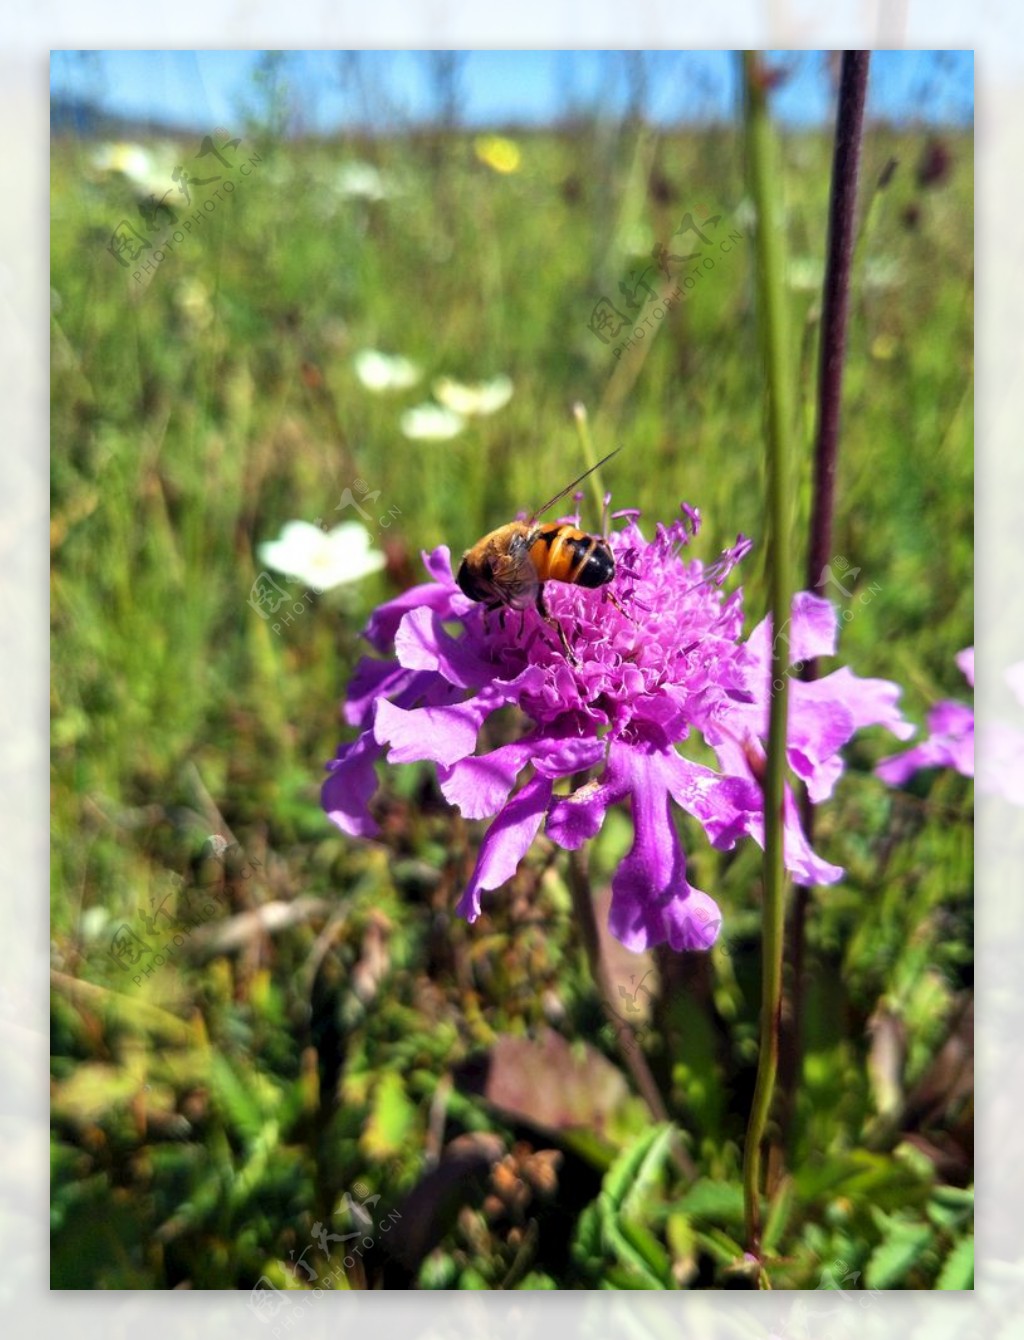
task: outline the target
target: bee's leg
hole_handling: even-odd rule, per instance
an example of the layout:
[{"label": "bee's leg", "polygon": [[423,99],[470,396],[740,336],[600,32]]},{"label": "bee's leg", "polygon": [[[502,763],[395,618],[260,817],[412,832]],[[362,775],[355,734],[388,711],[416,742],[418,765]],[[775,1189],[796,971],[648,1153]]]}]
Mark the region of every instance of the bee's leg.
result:
[{"label": "bee's leg", "polygon": [[559,637],[562,647],[567,659],[573,664],[579,663],[570,647],[562,624],[551,615],[544,602],[543,595],[543,588],[539,586],[537,592],[536,608],[541,617],[551,626],[555,629]]},{"label": "bee's leg", "polygon": [[606,597],[621,614],[631,622],[636,623],[636,622],[622,605],[614,594],[607,588],[604,593]]}]

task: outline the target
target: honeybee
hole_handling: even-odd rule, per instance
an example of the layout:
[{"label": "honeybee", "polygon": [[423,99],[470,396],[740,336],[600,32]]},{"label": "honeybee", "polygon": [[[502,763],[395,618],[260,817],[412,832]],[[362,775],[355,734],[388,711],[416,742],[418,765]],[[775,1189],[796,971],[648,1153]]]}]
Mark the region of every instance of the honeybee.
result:
[{"label": "honeybee", "polygon": [[470,600],[484,603],[489,611],[512,609],[524,611],[532,606],[557,632],[568,659],[574,660],[562,625],[549,614],[543,599],[543,582],[553,580],[595,589],[607,585],[615,576],[615,560],[607,538],[591,535],[568,523],[538,524],[536,520],[616,453],[612,452],[553,496],[527,520],[509,522],[484,536],[465,552],[456,576],[457,585]]}]

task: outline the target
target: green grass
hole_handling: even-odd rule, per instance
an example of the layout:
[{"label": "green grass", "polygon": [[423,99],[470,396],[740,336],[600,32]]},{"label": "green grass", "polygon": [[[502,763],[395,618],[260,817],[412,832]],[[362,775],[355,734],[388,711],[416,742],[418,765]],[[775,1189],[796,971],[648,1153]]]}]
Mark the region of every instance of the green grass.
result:
[{"label": "green grass", "polygon": [[[53,999],[53,1284],[57,1287],[298,1287],[287,1267],[311,1243],[314,1223],[351,1233],[337,1201],[355,1187],[434,1232],[427,1254],[405,1269],[379,1254],[336,1277],[352,1287],[734,1287],[741,1146],[756,1062],[760,852],[716,853],[687,828],[695,884],[715,892],[725,911],[724,946],[705,959],[658,956],[659,989],[641,1042],[703,1180],[688,1188],[625,1082],[593,1095],[583,1127],[554,1129],[493,1108],[462,1070],[503,1036],[536,1037],[546,1025],[622,1066],[570,918],[564,867],[541,842],[473,928],[453,916],[479,830],[447,811],[426,768],[388,770],[384,846],[344,840],[318,808],[321,769],[341,737],[337,711],[370,609],[420,572],[418,552],[445,541],[458,553],[486,530],[541,501],[583,468],[570,407],[586,404],[598,451],[624,446],[604,474],[614,502],[667,522],[684,498],[703,510],[702,557],[746,533],[757,543],[743,573],[749,626],[765,612],[761,373],[753,307],[753,248],[748,239],[666,315],[633,364],[587,331],[593,305],[673,234],[683,214],[702,206],[745,233],[740,143],[731,131],[665,136],[583,128],[571,136],[527,135],[520,172],[497,176],[461,137],[325,147],[262,142],[253,175],[140,286],[104,249],[115,224],[135,210],[127,183],[91,179],[84,145],[54,142],[52,241],[52,944],[58,977]],[[926,1079],[972,986],[972,790],[956,775],[924,775],[893,795],[869,771],[892,742],[875,732],[854,743],[837,797],[819,813],[817,847],[849,873],[812,903],[804,1078],[793,1108],[789,1171],[769,1220],[778,1286],[815,1287],[836,1258],[877,1287],[935,1287],[964,1276],[971,1179],[962,1094],[893,1125],[880,1114],[867,1021],[891,1013],[904,1033],[903,1095]],[[835,531],[836,556],[856,572],[839,650],[856,672],[899,680],[916,721],[937,696],[967,697],[952,655],[972,641],[973,162],[970,138],[950,135],[952,175],[929,190],[914,181],[921,137],[868,128],[862,181],[869,193],[890,156],[901,164],[870,210],[855,269]],[[319,598],[278,636],[248,605],[258,545],[289,519],[341,519],[334,506],[358,478],[399,513],[388,530],[389,572]],[[107,952],[114,932],[167,899],[178,914],[212,904],[206,931],[251,908],[320,899],[292,926],[186,959],[184,948],[136,987]],[[558,1149],[557,1186],[520,1175],[529,1201],[498,1208],[472,1180],[414,1191],[450,1138],[498,1136],[511,1159]],[[516,382],[512,403],[448,443],[407,442],[397,419],[443,373],[473,381],[501,372]],[[789,255],[822,262],[830,148],[822,135],[784,141]],[[792,287],[792,324],[800,339],[801,524],[806,527],[819,291]],[[352,354],[372,345],[421,361],[428,381],[399,396],[371,396],[354,377]],[[367,154],[404,187],[391,202],[338,201],[322,184],[329,168]],[[599,888],[629,841],[626,818],[608,823],[592,857]],[[201,863],[204,838],[218,831],[238,839],[221,870]],[[651,966],[615,962],[617,985]]]}]

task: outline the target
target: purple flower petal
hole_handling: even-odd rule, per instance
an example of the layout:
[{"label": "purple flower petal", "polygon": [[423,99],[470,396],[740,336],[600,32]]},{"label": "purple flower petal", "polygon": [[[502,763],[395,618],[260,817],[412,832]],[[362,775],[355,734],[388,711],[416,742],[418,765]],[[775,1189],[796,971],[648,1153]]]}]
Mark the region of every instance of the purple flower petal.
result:
[{"label": "purple flower petal", "polygon": [[558,798],[551,808],[546,827],[546,833],[556,844],[566,850],[577,850],[586,841],[594,837],[601,828],[607,808],[625,795],[625,787],[617,780],[591,780],[567,796]]},{"label": "purple flower petal", "polygon": [[534,765],[540,774],[553,778],[566,777],[586,770],[596,765],[604,756],[607,747],[602,740],[591,737],[569,736],[559,737],[557,733],[550,732],[532,737],[534,742]]},{"label": "purple flower petal", "polygon": [[719,849],[731,849],[738,839],[749,834],[753,821],[760,816],[763,802],[760,789],[751,777],[722,775],[671,752],[665,760],[664,771],[673,799],[684,810],[699,820],[712,844]]},{"label": "purple flower petal", "polygon": [[[787,869],[799,883],[806,885],[827,885],[835,883],[841,879],[844,872],[842,867],[826,861],[815,853],[808,842],[801,823],[797,806],[791,790],[787,785],[785,789],[784,808],[784,861]],[[763,823],[760,834],[754,834],[755,839],[764,847]]]},{"label": "purple flower petal", "polygon": [[434,580],[409,589],[394,599],[380,606],[370,618],[364,631],[364,637],[379,651],[387,651],[392,647],[397,629],[406,613],[421,607],[437,611],[445,618],[460,618],[473,607],[455,584],[451,573],[450,556],[447,546],[440,546],[431,553],[422,555],[424,564]]},{"label": "purple flower petal", "polygon": [[792,686],[787,759],[795,774],[805,781],[811,800],[816,803],[829,796],[842,769],[842,762],[837,752],[850,738],[854,731],[853,718],[846,706],[835,697],[819,687],[825,681],[815,681],[809,684],[793,682]]},{"label": "purple flower petal", "polygon": [[[975,723],[973,707],[945,699],[934,705],[929,712],[927,722],[929,733],[927,738],[908,751],[882,760],[875,768],[876,775],[891,785],[899,785],[907,781],[914,772],[924,768],[951,767],[967,777],[974,777],[974,735]],[[969,681],[973,684],[974,663],[972,646],[957,654],[958,665]]]},{"label": "purple flower petal", "polygon": [[808,700],[819,700],[823,697],[828,697],[845,707],[851,717],[851,732],[875,725],[883,726],[899,739],[907,739],[914,734],[914,727],[903,718],[899,705],[901,690],[899,686],[887,680],[857,677],[845,666],[811,684],[800,686]]},{"label": "purple flower petal", "polygon": [[485,754],[466,757],[449,767],[440,767],[438,776],[442,792],[448,802],[458,807],[463,816],[468,819],[481,819],[495,814],[505,803],[521,770],[532,758],[537,743],[520,740]]},{"label": "purple flower petal", "polygon": [[458,904],[457,911],[472,923],[480,914],[480,895],[482,891],[496,889],[513,877],[520,861],[525,855],[537,834],[551,798],[552,784],[548,778],[536,775],[520,790],[493,821],[483,840],[472,877]]},{"label": "purple flower petal", "polygon": [[601,741],[576,736],[560,738],[556,735],[536,734],[484,754],[465,758],[448,768],[439,768],[439,779],[445,799],[458,806],[465,818],[479,819],[497,813],[513,788],[518,774],[531,761],[538,773],[554,780],[588,769],[603,757],[605,747]]},{"label": "purple flower petal", "polygon": [[[784,817],[784,858],[786,869],[800,882],[808,884],[828,884],[836,882],[843,874],[842,868],[825,861],[811,849],[802,828],[791,790],[787,785],[785,792]],[[742,833],[749,835],[763,848],[764,842],[763,797],[753,774],[747,752],[736,740],[729,738],[714,747],[724,772],[749,780],[759,791],[755,809],[752,804],[753,796],[751,792],[744,793],[745,807],[736,811],[733,828],[724,835],[733,839]],[[758,754],[763,762],[763,750],[757,745]],[[723,846],[732,844],[720,841],[715,845]]]},{"label": "purple flower petal", "polygon": [[442,616],[430,608],[421,607],[404,614],[395,633],[394,644],[397,660],[404,668],[439,673],[447,682],[460,688],[477,687],[489,681],[494,675],[494,665],[483,659],[467,639],[457,639],[449,635],[442,626]]},{"label": "purple flower petal", "polygon": [[388,762],[399,763],[426,760],[449,767],[473,752],[482,717],[486,714],[478,699],[450,706],[427,707],[405,710],[382,698],[378,704],[373,734],[380,745],[389,745]]},{"label": "purple flower petal", "polygon": [[880,779],[893,786],[903,785],[915,771],[925,767],[938,766],[947,761],[942,751],[937,750],[931,742],[926,742],[900,754],[881,760],[875,767],[875,773]]},{"label": "purple flower petal", "polygon": [[329,817],[342,831],[356,837],[373,837],[379,832],[378,826],[369,814],[368,805],[377,788],[375,764],[383,751],[370,731],[365,731],[356,741],[341,746],[334,760],[327,764],[328,776],[322,785],[321,796],[322,805]]},{"label": "purple flower petal", "polygon": [[964,776],[973,777],[975,769],[974,750],[974,710],[962,704],[947,701],[937,704],[929,714],[928,721],[929,729],[932,733],[930,743],[943,754],[942,764],[952,767]]},{"label": "purple flower petal", "polygon": [[973,733],[975,722],[974,710],[968,705],[948,700],[944,700],[936,704],[929,712],[927,721],[929,732],[934,735],[948,736],[954,738],[963,738]]},{"label": "purple flower petal", "polygon": [[729,574],[747,555],[753,549],[753,541],[739,533],[736,544],[723,550],[717,559],[708,570],[708,576],[714,579],[716,585],[721,586]]},{"label": "purple flower petal", "polygon": [[622,745],[613,745],[609,757],[609,771],[628,786],[632,799],[634,843],[613,877],[609,926],[613,934],[629,949],[639,952],[667,940],[673,950],[707,948],[716,935],[720,917],[714,901],[690,887],[685,874],[685,860],[676,831],[663,756]]},{"label": "purple flower petal", "polygon": [[415,694],[425,692],[429,687],[429,678],[395,665],[393,661],[370,657],[362,657],[357,665],[352,678],[343,714],[347,723],[365,729],[371,726],[377,701],[381,697],[397,698],[401,703],[412,694],[411,701],[415,701]]},{"label": "purple flower petal", "polygon": [[792,604],[791,663],[804,662],[815,658],[832,656],[836,653],[837,617],[835,608],[829,600],[805,591],[795,594]]},{"label": "purple flower petal", "polygon": [[443,586],[456,589],[449,548],[445,545],[441,545],[429,552],[424,551],[421,555],[425,568],[433,581]]},{"label": "purple flower petal", "polygon": [[666,907],[665,914],[666,939],[673,950],[709,950],[717,940],[722,923],[721,911],[713,898],[691,886],[687,898],[674,900]]}]

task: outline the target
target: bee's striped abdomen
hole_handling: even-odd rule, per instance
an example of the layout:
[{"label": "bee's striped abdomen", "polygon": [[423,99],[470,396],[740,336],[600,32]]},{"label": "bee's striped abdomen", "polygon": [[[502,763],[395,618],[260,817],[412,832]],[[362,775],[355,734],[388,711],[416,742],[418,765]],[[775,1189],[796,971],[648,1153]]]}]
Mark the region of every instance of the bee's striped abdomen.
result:
[{"label": "bee's striped abdomen", "polygon": [[614,559],[607,541],[602,538],[589,535],[568,524],[554,524],[539,528],[530,548],[530,558],[541,581],[554,580],[594,588],[610,582],[615,574]]}]

